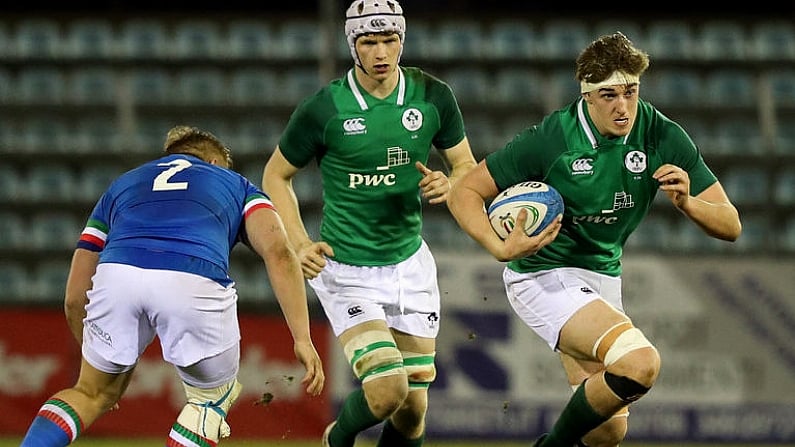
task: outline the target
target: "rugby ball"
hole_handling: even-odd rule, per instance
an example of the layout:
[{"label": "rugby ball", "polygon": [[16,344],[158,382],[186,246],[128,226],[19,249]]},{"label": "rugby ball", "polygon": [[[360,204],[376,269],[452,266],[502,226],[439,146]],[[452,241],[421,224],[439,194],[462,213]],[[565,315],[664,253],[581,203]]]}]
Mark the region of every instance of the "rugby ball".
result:
[{"label": "rugby ball", "polygon": [[548,184],[537,181],[529,181],[513,185],[506,189],[496,196],[489,206],[487,212],[492,227],[501,239],[506,239],[514,227],[521,209],[527,209],[528,216],[524,230],[530,237],[537,234],[547,226],[560,214],[564,213],[564,202],[558,191]]}]

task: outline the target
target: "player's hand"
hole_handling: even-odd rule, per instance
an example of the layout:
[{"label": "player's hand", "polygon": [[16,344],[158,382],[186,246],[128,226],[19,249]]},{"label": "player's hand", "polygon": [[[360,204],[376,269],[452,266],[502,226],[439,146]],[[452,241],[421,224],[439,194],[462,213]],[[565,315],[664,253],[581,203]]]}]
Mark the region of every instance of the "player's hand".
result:
[{"label": "player's hand", "polygon": [[322,362],[315,348],[311,342],[296,342],[294,345],[294,353],[296,357],[302,364],[305,368],[306,372],[301,381],[305,388],[306,393],[312,396],[318,396],[322,391],[324,387],[325,379]]},{"label": "player's hand", "polygon": [[417,169],[423,176],[419,184],[421,191],[422,197],[428,200],[430,204],[446,203],[449,193],[451,185],[447,175],[441,171],[433,171],[422,163],[418,161],[414,164]]},{"label": "player's hand", "polygon": [[301,265],[303,274],[306,279],[312,279],[318,276],[326,264],[326,256],[333,256],[334,252],[331,246],[322,241],[318,241],[302,246],[297,252]]},{"label": "player's hand", "polygon": [[532,237],[527,235],[523,230],[528,217],[528,210],[522,209],[519,213],[513,229],[505,240],[503,246],[504,251],[499,259],[502,261],[509,261],[533,255],[556,238],[562,226],[562,215],[560,215],[538,234]]},{"label": "player's hand", "polygon": [[651,176],[660,182],[660,190],[664,191],[676,208],[682,209],[686,206],[690,196],[690,182],[688,173],[677,166],[670,164],[664,164],[657,169]]}]

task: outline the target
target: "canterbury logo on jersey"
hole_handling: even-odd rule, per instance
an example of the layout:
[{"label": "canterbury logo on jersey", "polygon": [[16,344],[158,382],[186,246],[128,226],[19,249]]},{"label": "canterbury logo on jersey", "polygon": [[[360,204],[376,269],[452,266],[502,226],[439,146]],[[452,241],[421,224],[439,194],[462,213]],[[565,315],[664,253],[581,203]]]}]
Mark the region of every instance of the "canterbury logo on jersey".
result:
[{"label": "canterbury logo on jersey", "polygon": [[574,161],[571,165],[573,175],[593,175],[593,168],[592,164],[593,160],[592,158],[581,158]]},{"label": "canterbury logo on jersey", "polygon": [[366,133],[367,129],[365,123],[365,118],[361,117],[346,119],[343,123],[343,129],[346,135],[353,135],[362,134]]}]

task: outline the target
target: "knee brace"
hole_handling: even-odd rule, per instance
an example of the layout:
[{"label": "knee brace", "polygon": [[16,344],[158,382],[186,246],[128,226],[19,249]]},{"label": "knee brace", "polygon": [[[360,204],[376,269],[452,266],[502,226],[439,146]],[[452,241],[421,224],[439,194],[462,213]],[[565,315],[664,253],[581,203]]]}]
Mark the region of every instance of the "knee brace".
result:
[{"label": "knee brace", "polygon": [[605,381],[609,389],[620,399],[625,403],[635,402],[648,392],[650,388],[646,387],[627,377],[615,375],[609,372],[605,371],[604,376]]},{"label": "knee brace", "polygon": [[425,354],[407,351],[402,351],[403,363],[408,376],[410,390],[417,389],[429,389],[430,383],[435,380],[436,375],[435,362],[434,364],[435,353]]},{"label": "knee brace", "polygon": [[231,429],[225,419],[230,408],[238,397],[242,389],[242,385],[236,380],[215,388],[207,389],[196,388],[183,382],[188,402],[178,417],[177,422],[189,430],[215,442],[222,438],[228,437],[231,433]]},{"label": "knee brace", "polygon": [[406,372],[402,356],[389,332],[381,330],[370,330],[354,337],[342,347],[355,375],[364,383],[375,378]]},{"label": "knee brace", "polygon": [[603,335],[598,338],[593,347],[592,353],[595,358],[603,362],[606,367],[610,366],[623,356],[632,351],[643,348],[654,348],[641,331],[633,326],[631,322],[626,321],[615,325],[606,331]]}]

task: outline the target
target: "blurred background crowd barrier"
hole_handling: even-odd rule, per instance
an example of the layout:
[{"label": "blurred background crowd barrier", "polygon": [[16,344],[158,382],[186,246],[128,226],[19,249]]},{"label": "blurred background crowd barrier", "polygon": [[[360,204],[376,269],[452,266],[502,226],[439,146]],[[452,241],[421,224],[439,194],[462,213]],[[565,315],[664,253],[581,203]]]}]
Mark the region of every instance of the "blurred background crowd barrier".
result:
[{"label": "blurred background crowd barrier", "polygon": [[[795,256],[795,21],[792,16],[631,16],[512,13],[509,8],[471,15],[465,8],[441,14],[404,1],[408,23],[402,65],[418,65],[448,81],[458,96],[474,152],[479,160],[545,114],[577,98],[573,61],[581,49],[597,36],[619,30],[651,54],[651,67],[642,80],[641,95],[687,129],[739,208],[744,226],[743,235],[734,245],[710,239],[673,209],[663,196],[627,245],[628,273],[627,296],[664,350],[671,348],[660,388],[636,410],[630,432],[644,439],[793,441],[795,354],[790,345],[795,336],[795,279],[792,274]],[[296,104],[331,78],[342,75],[352,64],[342,31],[342,7],[329,9],[326,1],[317,11],[154,13],[11,13],[0,15],[0,253],[1,310],[28,309],[34,320],[60,306],[71,252],[93,204],[112,179],[141,162],[158,156],[167,130],[175,124],[192,124],[212,131],[232,147],[237,169],[259,185],[263,166]],[[440,279],[452,323],[440,337],[440,377],[433,397],[465,412],[429,413],[429,431],[438,436],[527,436],[544,429],[568,391],[553,355],[514,321],[501,299],[499,264],[489,258],[461,231],[443,207],[427,207],[424,234],[440,260]],[[232,263],[243,311],[273,313],[276,307],[261,264],[244,249],[236,249]],[[322,199],[313,168],[297,177],[295,186],[311,231],[316,233]],[[330,402],[345,395],[350,374],[335,349],[326,347],[334,358]],[[20,332],[1,331],[0,356],[26,356]],[[761,417],[750,436],[729,429],[742,422],[751,403]],[[13,394],[19,376],[0,363],[0,394]],[[59,382],[43,380],[38,390],[27,394],[30,406]],[[482,305],[496,316],[482,320]],[[322,321],[318,305],[312,301],[313,314]]]}]

